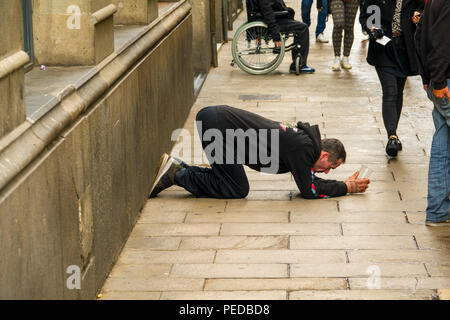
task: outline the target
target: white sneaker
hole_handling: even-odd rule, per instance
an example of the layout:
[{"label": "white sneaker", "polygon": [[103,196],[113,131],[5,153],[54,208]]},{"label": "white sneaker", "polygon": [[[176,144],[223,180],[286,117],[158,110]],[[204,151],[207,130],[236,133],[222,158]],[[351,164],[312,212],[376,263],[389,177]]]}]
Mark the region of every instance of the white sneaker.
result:
[{"label": "white sneaker", "polygon": [[352,67],[350,63],[349,62],[349,57],[345,57],[345,55],[341,61],[341,66],[345,69],[352,69]]},{"label": "white sneaker", "polygon": [[339,56],[336,56],[334,62],[332,66],[332,70],[335,71],[340,71],[341,69],[341,60]]},{"label": "white sneaker", "polygon": [[330,41],[324,37],[323,33],[320,33],[316,38],[316,42],[324,43],[328,43]]}]

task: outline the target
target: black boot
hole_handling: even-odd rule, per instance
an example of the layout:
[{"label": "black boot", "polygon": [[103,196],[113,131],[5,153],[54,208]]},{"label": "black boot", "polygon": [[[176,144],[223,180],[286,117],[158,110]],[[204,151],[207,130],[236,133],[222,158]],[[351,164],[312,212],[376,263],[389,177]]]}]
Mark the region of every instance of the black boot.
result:
[{"label": "black boot", "polygon": [[399,150],[400,151],[402,149],[400,141],[399,141],[397,136],[393,135],[394,136],[390,136],[386,146],[386,153],[391,157],[396,157]]}]

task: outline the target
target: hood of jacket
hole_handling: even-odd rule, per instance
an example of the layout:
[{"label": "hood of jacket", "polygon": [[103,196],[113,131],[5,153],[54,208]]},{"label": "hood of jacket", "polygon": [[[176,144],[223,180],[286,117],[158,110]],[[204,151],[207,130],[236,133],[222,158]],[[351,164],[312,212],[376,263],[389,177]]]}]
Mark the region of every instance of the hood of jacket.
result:
[{"label": "hood of jacket", "polygon": [[314,164],[319,158],[321,154],[322,149],[321,146],[321,134],[318,125],[314,125],[312,126],[307,122],[303,122],[299,121],[297,124],[297,128],[298,128],[305,132],[310,138],[312,142],[313,149],[312,150],[312,158]]}]

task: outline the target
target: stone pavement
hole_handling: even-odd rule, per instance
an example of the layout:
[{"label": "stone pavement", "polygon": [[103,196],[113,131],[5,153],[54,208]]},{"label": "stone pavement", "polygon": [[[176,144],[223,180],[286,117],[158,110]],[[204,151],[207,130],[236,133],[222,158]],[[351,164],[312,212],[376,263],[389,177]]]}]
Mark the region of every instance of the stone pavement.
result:
[{"label": "stone pavement", "polygon": [[[249,196],[243,200],[196,199],[180,188],[173,187],[148,202],[117,263],[103,287],[103,299],[392,299],[433,299],[450,287],[450,227],[431,228],[424,226],[427,190],[427,176],[431,139],[434,130],[431,117],[432,104],[426,99],[419,77],[408,78],[404,96],[404,109],[398,132],[405,148],[396,159],[389,160],[385,154],[386,135],[381,115],[381,89],[374,69],[365,62],[367,44],[357,23],[355,27],[355,39],[350,60],[354,68],[350,71],[332,72],[331,67],[333,57],[331,40],[332,20],[330,16],[325,34],[331,43],[317,44],[313,37],[317,12],[313,3],[313,23],[310,29],[312,35],[309,64],[317,69],[315,74],[297,76],[288,74],[290,57],[273,73],[263,76],[251,76],[231,66],[231,41],[221,48],[219,56],[220,67],[211,71],[186,123],[185,129],[194,132],[195,114],[204,106],[226,104],[251,111],[275,120],[294,122],[300,120],[320,125],[323,137],[336,137],[344,142],[348,155],[347,163],[325,177],[344,180],[364,163],[373,169],[372,182],[367,193],[324,200],[304,200],[298,196],[298,191],[290,175],[264,175],[247,169],[251,190]],[[202,161],[201,152],[180,155],[185,161],[198,163]],[[295,8],[300,18],[299,1],[285,1]],[[235,30],[244,20],[244,13],[235,24]],[[172,154],[177,155],[181,150],[176,147]],[[193,148],[199,152],[199,142]]]}]

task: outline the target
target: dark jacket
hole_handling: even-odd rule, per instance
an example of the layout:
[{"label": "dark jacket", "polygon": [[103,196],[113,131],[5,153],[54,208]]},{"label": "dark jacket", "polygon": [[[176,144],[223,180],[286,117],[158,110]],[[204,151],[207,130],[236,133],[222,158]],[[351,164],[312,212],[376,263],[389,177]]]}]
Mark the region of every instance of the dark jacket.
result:
[{"label": "dark jacket", "polygon": [[[260,13],[264,22],[268,25],[269,30],[274,41],[279,41],[280,39],[279,35],[280,29],[277,23],[277,19],[287,18],[290,19],[294,19],[295,11],[291,8],[287,7],[283,0],[247,0],[247,12],[249,16],[249,20],[252,13]],[[276,17],[275,13],[280,11],[288,11],[288,15],[284,16]],[[317,8],[322,7],[322,0],[317,0]]]},{"label": "dark jacket", "polygon": [[420,72],[424,84],[430,84],[431,81],[435,89],[442,89],[446,87],[447,83],[446,79],[450,79],[450,0],[428,0],[417,28],[416,37],[416,48],[419,59],[420,68]]},{"label": "dark jacket", "polygon": [[[317,125],[311,126],[307,123],[298,122],[295,126],[289,127],[245,110],[235,108],[228,106],[218,106],[219,123],[223,136],[226,137],[226,129],[241,129],[246,132],[250,129],[259,132],[266,129],[269,136],[274,128],[279,134],[276,142],[278,145],[278,167],[276,172],[265,170],[271,166],[261,158],[261,154],[269,155],[275,152],[271,136],[261,143],[259,135],[257,139],[246,139],[245,153],[245,159],[244,164],[255,170],[270,173],[284,173],[291,172],[303,198],[314,199],[341,196],[347,194],[347,187],[345,183],[333,180],[327,180],[316,177],[312,168],[314,164],[319,158],[321,154],[321,135]],[[250,161],[252,155],[249,154],[250,150],[258,150],[257,155],[257,161]],[[262,145],[264,150],[259,150]],[[236,149],[233,154],[237,155]]]},{"label": "dark jacket", "polygon": [[[419,72],[419,68],[415,50],[414,37],[416,26],[411,19],[414,15],[414,11],[422,12],[424,5],[424,0],[403,0],[401,15],[401,25],[407,53],[409,65],[409,70],[408,75],[417,75]],[[367,8],[372,5],[378,6],[381,10],[381,27],[385,36],[392,39],[392,21],[396,4],[396,0],[366,0],[364,4],[363,9],[360,15],[360,22],[364,30],[370,33],[370,28],[367,27],[367,22],[372,20],[373,12],[367,12]],[[367,62],[371,65],[378,67],[395,67],[396,63],[393,45],[392,41],[385,46],[376,42],[375,40],[370,40],[367,58]]]}]

